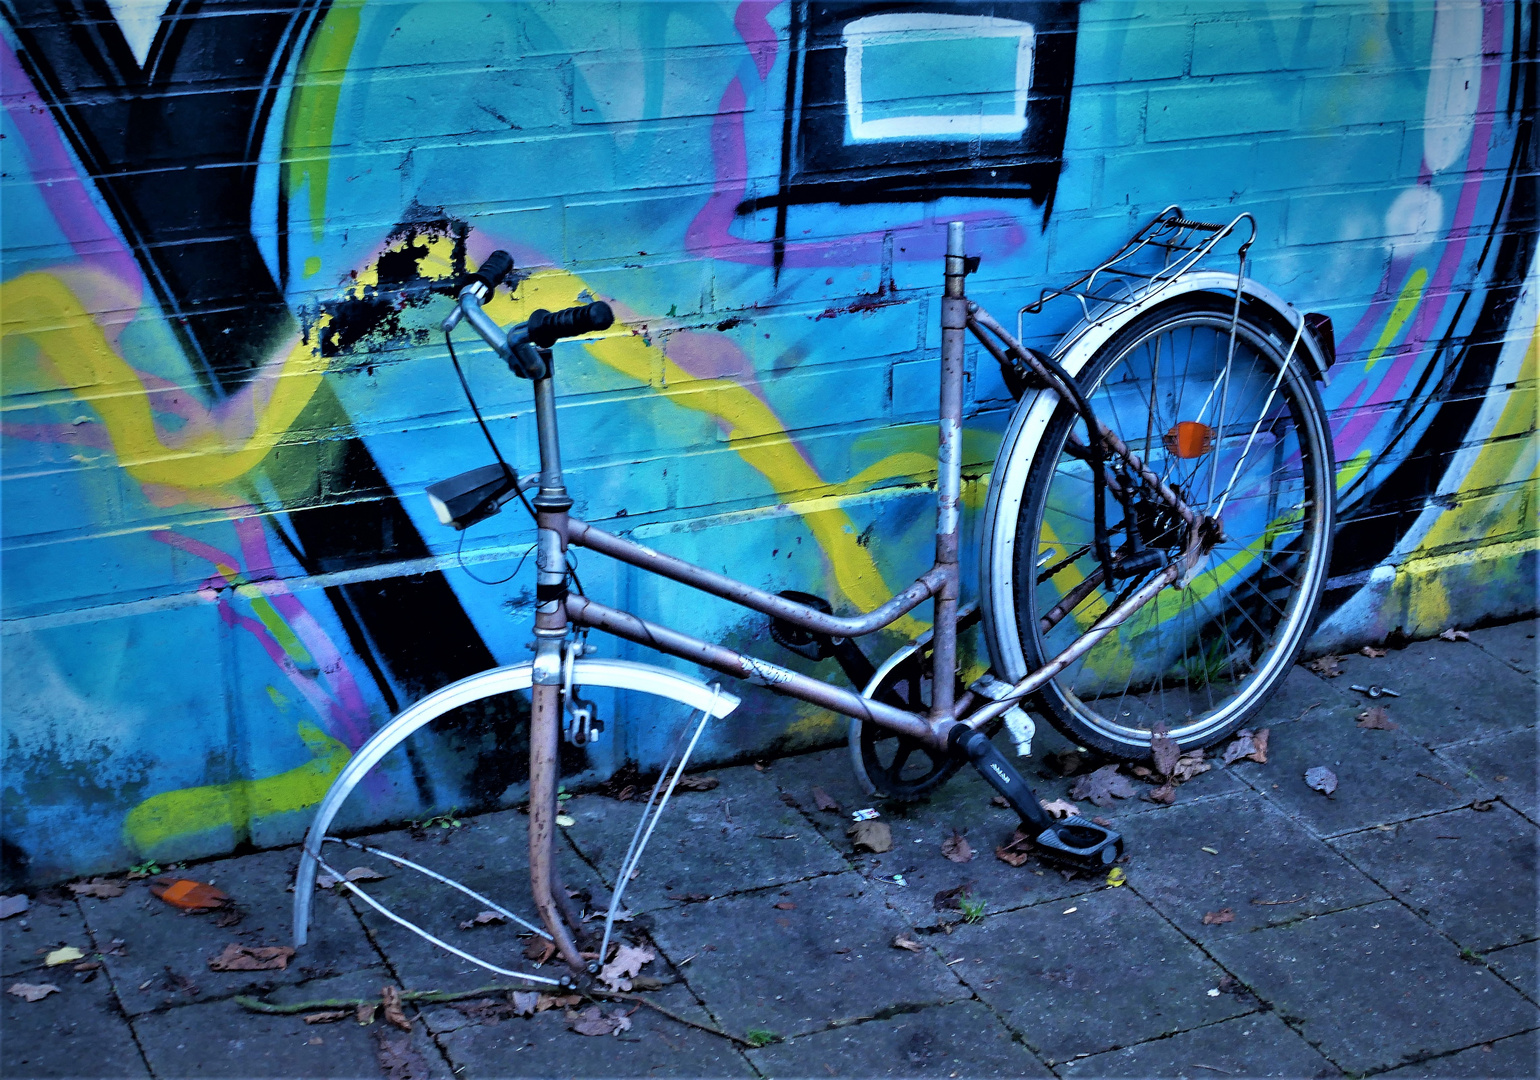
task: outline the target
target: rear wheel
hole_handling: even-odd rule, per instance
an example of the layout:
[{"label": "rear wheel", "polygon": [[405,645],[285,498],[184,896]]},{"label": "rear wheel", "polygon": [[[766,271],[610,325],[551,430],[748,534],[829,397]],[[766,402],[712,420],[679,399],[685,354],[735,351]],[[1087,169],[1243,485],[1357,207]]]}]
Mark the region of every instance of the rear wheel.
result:
[{"label": "rear wheel", "polygon": [[[1195,511],[1220,517],[1224,534],[1189,580],[1163,591],[1047,685],[1040,694],[1041,709],[1050,722],[1081,745],[1124,759],[1149,756],[1152,730],[1161,723],[1184,748],[1210,745],[1243,725],[1287,674],[1314,622],[1329,560],[1334,508],[1334,468],[1328,427],[1319,395],[1301,360],[1302,344],[1284,369],[1292,340],[1243,308],[1232,337],[1233,298],[1199,293],[1162,306],[1129,323],[1090,359],[1077,377],[1095,413]],[[1089,580],[1100,570],[1093,544],[1093,483],[1077,415],[1063,405],[1055,411],[1038,445],[1018,513],[1011,590],[1023,656],[1030,671],[1052,660],[1106,612],[1183,552],[1191,528],[1125,468],[1109,466],[1108,475],[1122,491],[1104,497],[1113,552],[1157,551],[1156,568],[1111,583]]]}]

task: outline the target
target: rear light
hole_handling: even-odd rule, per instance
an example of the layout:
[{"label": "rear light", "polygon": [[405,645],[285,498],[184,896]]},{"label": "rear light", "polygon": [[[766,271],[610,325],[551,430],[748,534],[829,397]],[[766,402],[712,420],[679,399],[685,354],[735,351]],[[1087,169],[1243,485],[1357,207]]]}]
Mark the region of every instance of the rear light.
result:
[{"label": "rear light", "polygon": [[1163,435],[1163,441],[1167,452],[1178,458],[1197,458],[1208,452],[1212,448],[1213,430],[1203,423],[1190,421],[1181,421]]}]

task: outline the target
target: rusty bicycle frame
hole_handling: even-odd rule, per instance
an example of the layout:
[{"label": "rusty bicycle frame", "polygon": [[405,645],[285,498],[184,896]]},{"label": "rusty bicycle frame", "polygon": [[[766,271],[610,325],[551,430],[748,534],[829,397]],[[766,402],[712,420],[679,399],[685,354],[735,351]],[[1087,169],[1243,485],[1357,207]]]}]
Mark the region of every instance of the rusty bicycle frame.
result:
[{"label": "rusty bicycle frame", "polygon": [[[1219,521],[1199,515],[1104,425],[1096,424],[1091,445],[1098,458],[1116,457],[1133,475],[1140,475],[1188,526],[1185,551],[1099,620],[1060,654],[992,701],[955,688],[953,679],[936,677],[928,713],[912,712],[645,619],[567,590],[569,545],[582,547],[818,634],[849,638],[884,629],[928,599],[934,600],[933,663],[935,672],[956,671],[960,584],[958,559],[965,334],[972,332],[995,358],[1027,368],[1065,401],[1075,402],[1080,391],[1056,364],[1023,345],[982,308],[966,299],[963,223],[948,225],[943,298],[935,546],[934,565],[889,601],[865,615],[840,617],[756,588],[605,531],[569,514],[573,503],[563,480],[551,368],[532,381],[541,470],[532,503],[537,521],[537,603],[531,693],[529,840],[533,900],[561,956],[576,972],[586,968],[572,933],[579,923],[557,878],[553,848],[556,832],[559,742],[562,731],[563,665],[573,627],[590,627],[892,731],[948,753],[967,756],[1037,830],[1039,845],[1069,855],[1107,851],[1102,862],[1116,858],[1118,834],[1080,819],[1053,821],[1044,814],[1025,783],[982,735],[986,726],[1082,656],[1168,586],[1193,573],[1223,531]],[[485,338],[497,326],[480,311],[481,295],[468,288],[461,294],[460,311]],[[1066,601],[1044,617],[1045,629],[1063,618],[1074,605]]]}]

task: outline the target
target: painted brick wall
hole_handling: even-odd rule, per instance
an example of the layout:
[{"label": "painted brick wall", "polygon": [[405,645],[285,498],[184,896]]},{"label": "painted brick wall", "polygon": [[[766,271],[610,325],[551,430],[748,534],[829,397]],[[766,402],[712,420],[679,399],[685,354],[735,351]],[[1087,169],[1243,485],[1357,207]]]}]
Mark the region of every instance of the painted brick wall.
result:
[{"label": "painted brick wall", "polygon": [[[1094,264],[1170,202],[1210,219],[1249,210],[1259,222],[1253,276],[1336,323],[1340,357],[1324,396],[1334,422],[1342,521],[1319,650],[1535,610],[1534,12],[1520,3],[995,2],[962,5],[731,3],[210,3],[181,16],[155,3],[11,2],[0,49],[3,558],[3,852],[8,879],[38,879],[295,840],[341,763],[395,711],[445,681],[524,656],[532,593],[528,521],[509,512],[459,536],[435,523],[422,487],[489,460],[434,329],[458,274],[501,246],[527,275],[497,317],[604,296],[621,319],[608,337],[558,352],[562,432],[577,514],[761,586],[820,592],[845,611],[875,607],[929,562],[941,244],[946,220],[964,218],[983,264],[969,291],[1001,315]],[[936,13],[1034,26],[1025,132],[962,143],[923,135],[888,141],[877,165],[850,139],[838,36],[853,17],[909,18],[914,45]],[[343,820],[355,825],[516,798],[523,775],[521,706],[510,701],[427,732],[357,793]],[[712,640],[767,649],[762,620],[588,557],[578,562],[588,592]],[[844,721],[750,691],[746,707],[711,734],[706,759],[837,740]],[[1013,113],[1013,83],[987,42],[963,63],[915,68],[916,90],[935,112]],[[1012,403],[998,372],[971,352],[966,431],[969,536]],[[467,342],[466,370],[496,436],[519,467],[535,462],[528,387]],[[622,717],[611,738],[567,763],[574,774],[660,760],[671,717]],[[1030,324],[1030,339],[1048,345],[1069,326],[1068,311]]]}]

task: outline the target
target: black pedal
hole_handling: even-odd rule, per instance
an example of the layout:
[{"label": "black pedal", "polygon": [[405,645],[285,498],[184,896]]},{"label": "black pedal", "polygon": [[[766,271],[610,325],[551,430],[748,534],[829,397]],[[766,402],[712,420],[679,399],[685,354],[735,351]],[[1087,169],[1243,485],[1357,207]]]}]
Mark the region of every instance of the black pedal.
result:
[{"label": "black pedal", "polygon": [[1123,843],[1120,833],[1078,817],[1056,821],[1044,810],[1034,792],[1009,761],[982,732],[958,725],[950,735],[950,748],[953,754],[969,760],[989,784],[1004,797],[1034,837],[1037,853],[1046,860],[1074,869],[1096,870],[1112,865],[1122,855]]},{"label": "black pedal", "polygon": [[[837,638],[801,627],[776,617],[771,617],[770,633],[773,640],[784,648],[810,660],[836,659],[847,678],[858,691],[865,687],[875,673],[875,668],[850,638]],[[781,597],[825,613],[832,613],[832,607],[826,600],[813,594],[787,589],[777,594]]]}]

